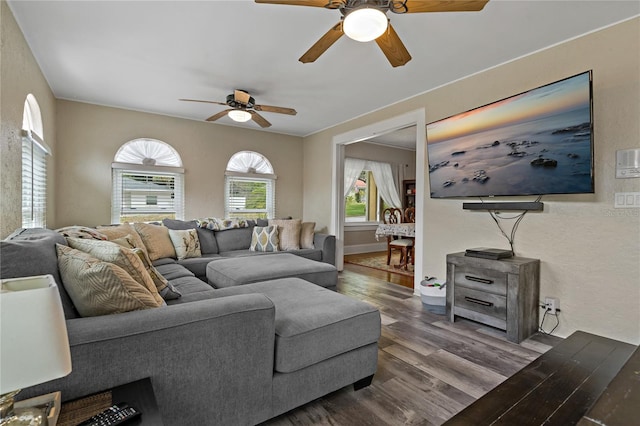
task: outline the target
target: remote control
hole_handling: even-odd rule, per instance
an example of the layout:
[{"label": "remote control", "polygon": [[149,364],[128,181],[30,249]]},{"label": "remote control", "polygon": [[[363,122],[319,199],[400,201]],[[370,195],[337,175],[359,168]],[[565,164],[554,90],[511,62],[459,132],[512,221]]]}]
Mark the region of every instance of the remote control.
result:
[{"label": "remote control", "polygon": [[132,407],[129,406],[125,403],[121,403],[117,405],[113,405],[102,412],[81,423],[77,426],[113,426],[120,425],[128,421],[141,415],[141,412]]}]

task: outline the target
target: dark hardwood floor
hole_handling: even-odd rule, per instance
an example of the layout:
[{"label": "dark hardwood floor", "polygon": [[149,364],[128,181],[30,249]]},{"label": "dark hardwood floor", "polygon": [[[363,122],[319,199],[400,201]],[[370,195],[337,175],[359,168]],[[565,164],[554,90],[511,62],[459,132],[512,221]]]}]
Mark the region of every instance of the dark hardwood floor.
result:
[{"label": "dark hardwood floor", "polygon": [[431,314],[423,308],[419,297],[414,297],[412,289],[390,282],[377,271],[355,265],[346,264],[339,277],[338,292],[374,304],[380,309],[382,321],[382,334],[379,344],[378,369],[371,385],[357,392],[349,386],[268,421],[266,425],[440,425],[467,406],[561,341],[558,337],[537,334],[519,344],[508,342],[504,332],[463,319],[450,324],[443,315]]}]

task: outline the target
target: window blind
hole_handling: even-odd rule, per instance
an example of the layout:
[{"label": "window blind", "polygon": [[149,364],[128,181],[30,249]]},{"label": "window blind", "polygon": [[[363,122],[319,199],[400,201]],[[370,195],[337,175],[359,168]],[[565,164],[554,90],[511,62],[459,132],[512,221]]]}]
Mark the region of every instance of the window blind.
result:
[{"label": "window blind", "polygon": [[231,176],[227,175],[225,179],[225,217],[230,218],[271,218],[275,217],[275,195],[274,180],[266,178],[245,177]]},{"label": "window blind", "polygon": [[46,195],[47,173],[47,161],[46,156],[48,153],[43,146],[34,139],[30,132],[26,132],[22,139],[22,227],[26,228],[41,227],[46,227]]},{"label": "window blind", "polygon": [[112,223],[134,222],[138,221],[142,222],[157,221],[167,218],[182,219],[184,215],[183,173],[177,173],[142,171],[113,168]]}]

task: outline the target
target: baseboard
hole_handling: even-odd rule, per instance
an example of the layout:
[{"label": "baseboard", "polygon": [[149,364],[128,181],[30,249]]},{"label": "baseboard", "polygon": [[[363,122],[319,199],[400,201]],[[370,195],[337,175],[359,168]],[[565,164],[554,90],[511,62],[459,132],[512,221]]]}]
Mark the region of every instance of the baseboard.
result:
[{"label": "baseboard", "polygon": [[344,246],[344,255],[353,254],[358,254],[374,252],[386,251],[387,247],[386,241],[380,243],[362,244],[358,245]]}]

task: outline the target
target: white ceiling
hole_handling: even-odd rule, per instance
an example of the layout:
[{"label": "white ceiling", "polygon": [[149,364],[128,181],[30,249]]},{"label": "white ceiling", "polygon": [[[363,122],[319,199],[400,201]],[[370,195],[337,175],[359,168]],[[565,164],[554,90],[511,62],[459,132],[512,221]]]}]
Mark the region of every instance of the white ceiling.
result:
[{"label": "white ceiling", "polygon": [[[340,19],[339,11],[313,7],[261,4],[248,1],[13,1],[8,3],[56,97],[66,99],[198,120],[202,120],[226,108],[218,105],[180,102],[179,97],[221,101],[235,89],[246,89],[261,104],[296,108],[297,116],[263,112],[263,116],[274,125],[266,131],[305,136],[513,59],[640,14],[640,1],[550,1],[490,0],[482,12],[389,14],[391,22],[413,58],[407,65],[393,69],[375,43],[361,43],[342,37],[314,63],[302,64],[297,59]],[[238,125],[225,116],[216,123],[260,129],[253,121]]]}]

